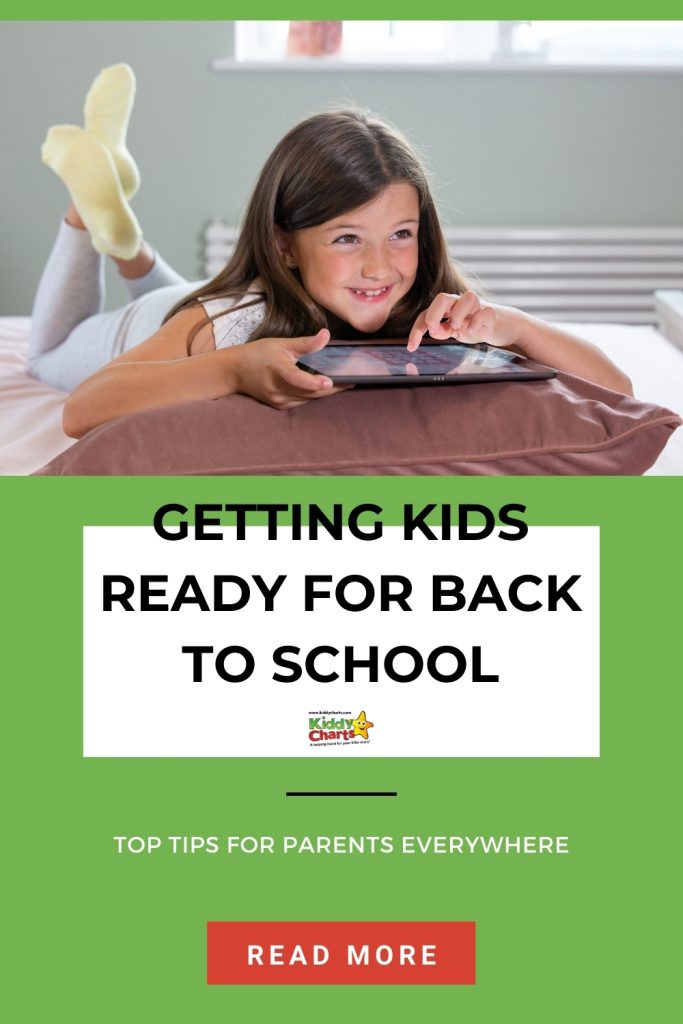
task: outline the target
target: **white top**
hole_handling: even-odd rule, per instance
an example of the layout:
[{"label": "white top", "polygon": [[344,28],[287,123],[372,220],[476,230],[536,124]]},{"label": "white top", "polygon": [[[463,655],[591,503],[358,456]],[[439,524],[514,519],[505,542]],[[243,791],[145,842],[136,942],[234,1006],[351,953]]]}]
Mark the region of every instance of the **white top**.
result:
[{"label": "white top", "polygon": [[239,306],[242,301],[250,301],[251,295],[248,291],[244,299],[220,298],[211,299],[201,302],[209,317],[218,316],[212,323],[216,350],[245,343],[251,335],[265,319],[266,303],[262,300],[243,309],[231,310],[234,305]]}]

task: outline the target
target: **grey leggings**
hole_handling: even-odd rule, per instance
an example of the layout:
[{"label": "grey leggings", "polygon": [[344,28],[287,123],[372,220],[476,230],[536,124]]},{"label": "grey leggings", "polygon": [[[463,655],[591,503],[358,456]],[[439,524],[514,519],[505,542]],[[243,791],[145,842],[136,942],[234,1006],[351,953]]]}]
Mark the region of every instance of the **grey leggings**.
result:
[{"label": "grey leggings", "polygon": [[154,265],[144,277],[132,280],[123,279],[132,301],[118,310],[102,312],[104,301],[104,258],[92,248],[87,232],[70,226],[63,221],[39,283],[33,308],[28,357],[31,372],[37,378],[58,388],[69,391],[118,355],[153,334],[175,303],[195,289],[197,283],[189,283],[156,255]]}]

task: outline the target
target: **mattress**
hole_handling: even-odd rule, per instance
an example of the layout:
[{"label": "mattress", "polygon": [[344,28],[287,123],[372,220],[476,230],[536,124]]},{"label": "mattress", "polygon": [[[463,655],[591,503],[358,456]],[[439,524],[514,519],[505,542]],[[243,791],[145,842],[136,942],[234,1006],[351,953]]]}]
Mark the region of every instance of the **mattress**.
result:
[{"label": "mattress", "polygon": [[[27,370],[26,355],[30,321],[28,317],[0,317],[0,475],[27,475],[38,469],[75,442],[64,434],[60,424],[65,394],[34,379]],[[636,398],[657,403],[683,415],[683,353],[653,327],[610,324],[567,324],[560,326],[596,344],[626,372],[633,382]],[[655,464],[646,475],[683,475],[683,428],[675,431]]]}]

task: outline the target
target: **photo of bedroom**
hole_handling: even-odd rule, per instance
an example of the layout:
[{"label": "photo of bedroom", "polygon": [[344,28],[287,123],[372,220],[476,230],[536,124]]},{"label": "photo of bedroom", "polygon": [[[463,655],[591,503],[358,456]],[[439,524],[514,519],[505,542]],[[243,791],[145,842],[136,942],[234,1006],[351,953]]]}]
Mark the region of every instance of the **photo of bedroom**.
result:
[{"label": "photo of bedroom", "polygon": [[[3,119],[13,143],[0,170],[5,198],[0,309],[0,475],[91,475],[228,474],[683,475],[683,164],[683,22],[225,22],[7,22],[1,38]],[[360,376],[338,375],[340,360]],[[372,345],[363,363],[358,344]]]}]

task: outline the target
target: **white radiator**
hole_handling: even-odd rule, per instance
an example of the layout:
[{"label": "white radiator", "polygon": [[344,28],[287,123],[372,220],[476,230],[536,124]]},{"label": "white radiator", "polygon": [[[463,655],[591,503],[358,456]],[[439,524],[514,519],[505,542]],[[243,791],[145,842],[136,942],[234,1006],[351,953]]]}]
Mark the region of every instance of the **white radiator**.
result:
[{"label": "white radiator", "polygon": [[[514,306],[552,321],[609,322],[652,324],[657,322],[654,299],[655,290],[683,290],[683,227],[675,228],[567,228],[545,229],[507,228],[469,228],[449,229],[445,232],[451,255],[486,293],[490,301]],[[228,259],[235,241],[237,228],[215,219],[207,227],[204,234],[204,270],[209,277],[218,272]]]}]

